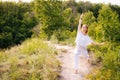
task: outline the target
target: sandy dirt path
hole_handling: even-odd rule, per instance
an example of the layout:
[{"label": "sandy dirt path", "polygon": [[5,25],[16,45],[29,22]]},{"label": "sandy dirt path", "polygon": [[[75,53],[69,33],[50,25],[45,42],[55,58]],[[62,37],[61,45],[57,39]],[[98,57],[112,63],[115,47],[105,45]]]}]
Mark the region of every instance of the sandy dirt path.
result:
[{"label": "sandy dirt path", "polygon": [[89,73],[92,68],[92,66],[90,66],[90,65],[85,58],[80,58],[79,61],[79,73],[77,74],[74,73],[74,51],[75,47],[69,46],[67,45],[53,44],[58,51],[62,51],[61,52],[58,56],[59,61],[60,59],[61,65],[61,69],[60,76],[58,80],[87,80],[85,76]]}]

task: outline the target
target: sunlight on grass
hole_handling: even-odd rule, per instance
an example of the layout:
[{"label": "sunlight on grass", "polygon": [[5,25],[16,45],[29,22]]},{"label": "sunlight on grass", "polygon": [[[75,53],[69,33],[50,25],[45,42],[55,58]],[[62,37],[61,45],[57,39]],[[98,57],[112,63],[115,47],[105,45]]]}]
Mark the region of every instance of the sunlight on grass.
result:
[{"label": "sunlight on grass", "polygon": [[[3,52],[0,52],[0,64],[1,62],[0,69],[0,80],[55,80],[57,78],[60,64],[58,60],[57,60],[55,56],[56,56],[56,52],[55,48],[48,46],[47,43],[45,43],[41,40],[37,38],[32,38],[34,39],[29,39],[24,42],[20,45],[18,46],[14,46],[16,47],[7,50]],[[10,67],[5,67],[5,66],[9,66]],[[4,64],[1,63],[5,62],[4,63]]]}]

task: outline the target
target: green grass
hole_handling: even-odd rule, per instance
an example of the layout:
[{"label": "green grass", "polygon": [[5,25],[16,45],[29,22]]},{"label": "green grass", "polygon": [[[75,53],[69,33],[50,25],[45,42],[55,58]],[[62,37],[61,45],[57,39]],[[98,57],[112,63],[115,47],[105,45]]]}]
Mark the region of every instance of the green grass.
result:
[{"label": "green grass", "polygon": [[[92,50],[94,51],[95,62],[96,64],[96,68],[93,69],[91,73],[87,76],[90,80],[119,80],[120,78],[120,48],[119,43],[115,44],[117,43],[108,43],[110,42],[106,43],[106,45],[97,47],[96,46],[92,46]],[[99,59],[99,64],[98,62]],[[99,65],[100,64],[102,65]]]},{"label": "green grass", "polygon": [[46,44],[48,43],[46,43],[41,40],[37,38],[31,38],[33,39],[29,39],[22,43],[21,45],[13,47],[10,49],[6,50],[2,52],[0,52],[0,80],[56,80],[59,73],[58,74],[60,64],[58,60],[56,58],[56,51],[54,47],[51,47]]}]

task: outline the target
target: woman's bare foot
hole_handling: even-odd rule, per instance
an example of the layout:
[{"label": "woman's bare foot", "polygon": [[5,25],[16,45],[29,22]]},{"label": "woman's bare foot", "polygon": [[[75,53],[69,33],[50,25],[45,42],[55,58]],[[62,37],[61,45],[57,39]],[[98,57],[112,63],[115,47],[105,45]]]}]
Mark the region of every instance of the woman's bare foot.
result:
[{"label": "woman's bare foot", "polygon": [[78,70],[75,70],[75,74],[78,74]]}]

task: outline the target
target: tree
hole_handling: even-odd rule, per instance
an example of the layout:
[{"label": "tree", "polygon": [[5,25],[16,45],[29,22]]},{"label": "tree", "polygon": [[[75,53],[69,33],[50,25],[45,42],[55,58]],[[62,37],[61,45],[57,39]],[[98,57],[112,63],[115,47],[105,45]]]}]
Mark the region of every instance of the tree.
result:
[{"label": "tree", "polygon": [[40,0],[42,1],[36,0],[34,0],[35,4],[35,6],[36,10],[35,10],[37,14],[37,15],[39,18],[41,26],[42,24],[41,29],[47,34],[48,40],[49,40],[53,34],[55,30],[56,31],[61,32],[62,27],[64,26],[64,22],[62,12],[63,8],[62,10],[62,2],[60,1],[48,1]]},{"label": "tree", "polygon": [[83,23],[88,25],[89,26],[93,23],[95,22],[95,17],[93,16],[93,12],[89,11],[88,12],[84,14],[83,21]]},{"label": "tree", "polygon": [[92,3],[88,2],[85,2],[81,1],[78,3],[77,10],[80,14],[81,13],[86,12],[92,9],[93,7]]},{"label": "tree", "polygon": [[92,4],[94,6],[89,10],[92,11],[94,16],[96,17],[94,18],[97,18],[99,14],[99,10],[101,9],[102,5],[103,4],[94,4],[96,3]]},{"label": "tree", "polygon": [[112,11],[112,9],[108,6],[110,5],[103,5],[101,10],[99,12],[98,21],[98,25],[96,29],[99,29],[97,28],[101,29],[100,32],[96,32],[102,35],[97,37],[99,37],[99,39],[102,39],[106,41],[113,41],[111,42],[116,41],[120,41],[120,36],[119,38],[120,32],[120,26],[119,22],[118,15],[117,13]]},{"label": "tree", "polygon": [[19,44],[26,39],[26,38],[31,37],[32,33],[31,29],[37,24],[37,20],[31,9],[31,3],[23,3],[19,2],[21,3],[7,2],[0,2],[0,21],[1,19],[0,24],[0,48],[6,48],[16,44]]},{"label": "tree", "polygon": [[120,20],[120,6],[116,5],[111,5],[110,3],[110,7],[113,11],[117,12],[117,13],[119,16],[119,22]]}]

